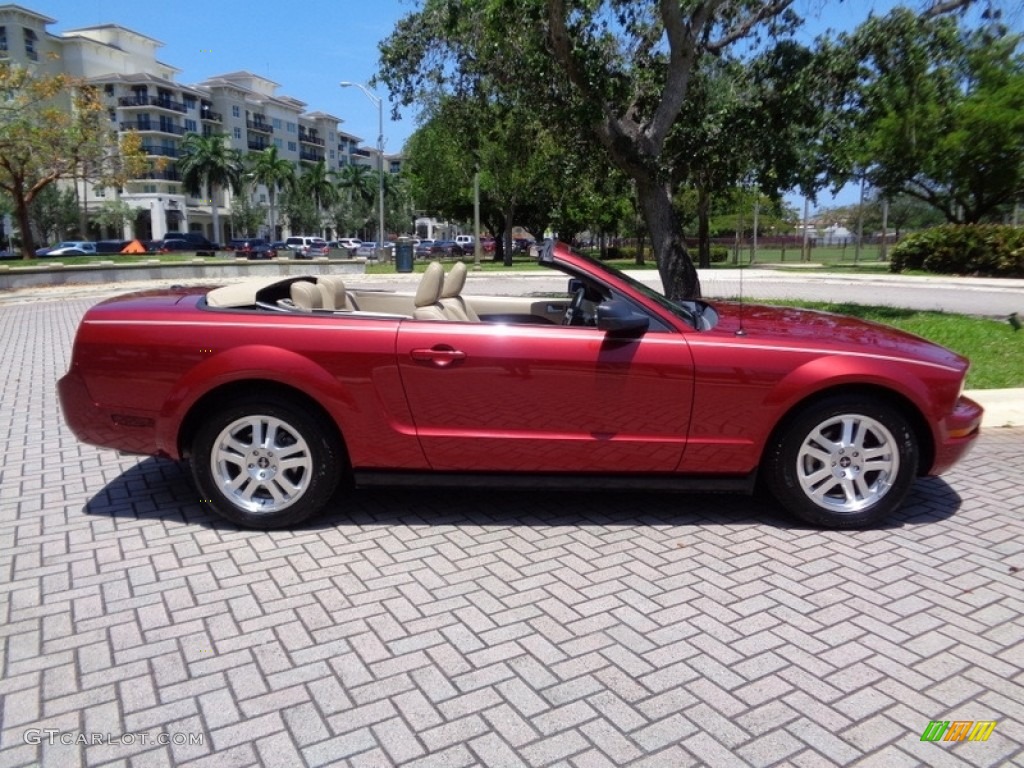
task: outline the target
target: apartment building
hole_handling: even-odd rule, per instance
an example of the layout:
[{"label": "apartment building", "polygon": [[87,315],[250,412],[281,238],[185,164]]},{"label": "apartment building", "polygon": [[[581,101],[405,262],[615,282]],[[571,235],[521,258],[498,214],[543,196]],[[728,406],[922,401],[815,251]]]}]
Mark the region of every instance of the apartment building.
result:
[{"label": "apartment building", "polygon": [[[376,166],[376,150],[362,147],[360,138],[340,130],[341,118],[322,111],[308,111],[306,103],[278,92],[281,85],[248,71],[229,72],[190,86],[176,82],[181,70],[156,58],[163,42],[113,23],[50,34],[46,28],[57,20],[18,5],[0,5],[0,55],[18,64],[48,72],[62,72],[81,78],[100,89],[112,133],[139,132],[149,163],[147,171],[118,189],[93,186],[78,190],[88,209],[97,210],[106,200],[121,199],[137,211],[135,219],[122,236],[159,240],[168,231],[199,231],[214,241],[230,238],[231,190],[220,190],[215,199],[190,195],[184,188],[175,162],[181,155],[181,139],[188,133],[224,133],[232,146],[245,154],[276,145],[279,155],[295,163],[298,174],[309,163],[324,161],[332,171],[354,162]],[[267,189],[259,186],[249,192],[257,203],[268,202]],[[285,226],[262,233],[276,240],[290,234]],[[213,233],[213,205],[218,208],[222,232]],[[399,158],[385,159],[385,168],[397,172]]]}]

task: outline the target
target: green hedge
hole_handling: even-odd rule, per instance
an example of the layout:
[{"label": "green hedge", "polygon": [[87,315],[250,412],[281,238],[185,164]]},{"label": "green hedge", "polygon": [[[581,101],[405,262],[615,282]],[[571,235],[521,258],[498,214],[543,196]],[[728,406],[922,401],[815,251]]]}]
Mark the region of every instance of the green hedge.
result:
[{"label": "green hedge", "polygon": [[977,224],[973,225],[944,225],[907,236],[891,252],[891,271],[916,270],[944,274],[1013,277],[1024,277],[1024,230],[1002,225]]}]

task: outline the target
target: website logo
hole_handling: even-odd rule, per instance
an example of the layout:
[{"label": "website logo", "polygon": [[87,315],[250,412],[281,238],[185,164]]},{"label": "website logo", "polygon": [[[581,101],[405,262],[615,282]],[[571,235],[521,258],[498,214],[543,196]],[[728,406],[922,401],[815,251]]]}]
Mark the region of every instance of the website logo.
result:
[{"label": "website logo", "polygon": [[987,741],[996,727],[997,721],[930,721],[919,739],[923,741],[934,742],[942,741],[949,742],[972,741]]}]

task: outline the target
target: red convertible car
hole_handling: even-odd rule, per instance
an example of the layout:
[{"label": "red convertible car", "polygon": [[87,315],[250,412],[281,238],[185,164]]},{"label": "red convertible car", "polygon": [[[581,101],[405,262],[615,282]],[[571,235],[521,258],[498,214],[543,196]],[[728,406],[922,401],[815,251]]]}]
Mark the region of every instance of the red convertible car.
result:
[{"label": "red convertible car", "polygon": [[632,278],[559,244],[547,243],[540,252],[540,263],[568,274],[569,291],[561,297],[462,295],[466,267],[430,264],[415,293],[354,289],[333,276],[273,278],[210,289],[185,288],[139,293],[105,301],[88,310],[78,330],[69,371],[58,384],[64,416],[79,439],[106,448],[189,461],[201,497],[237,524],[265,529],[298,524],[331,502],[344,508],[342,489],[354,486],[410,484],[669,489],[751,492],[758,483],[794,514],[819,526],[849,528],[873,524],[899,506],[917,476],[943,473],[964,454],[978,434],[982,408],[961,394],[968,361],[943,347],[887,327],[822,312],[698,301],[673,302]]}]

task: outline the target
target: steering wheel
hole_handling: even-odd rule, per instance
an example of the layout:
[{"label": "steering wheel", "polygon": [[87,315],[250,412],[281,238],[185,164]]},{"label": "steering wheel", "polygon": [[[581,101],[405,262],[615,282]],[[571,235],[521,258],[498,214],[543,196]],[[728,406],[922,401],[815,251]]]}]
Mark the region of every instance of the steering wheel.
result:
[{"label": "steering wheel", "polygon": [[563,326],[577,326],[582,325],[586,322],[583,313],[583,304],[585,297],[586,290],[581,285],[575,292],[563,318]]}]

